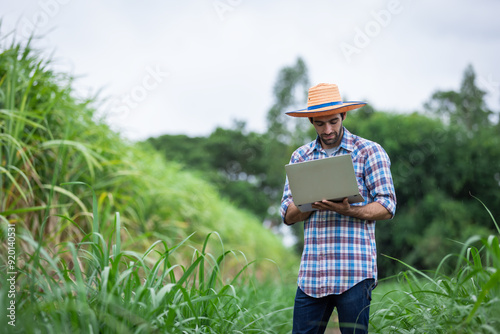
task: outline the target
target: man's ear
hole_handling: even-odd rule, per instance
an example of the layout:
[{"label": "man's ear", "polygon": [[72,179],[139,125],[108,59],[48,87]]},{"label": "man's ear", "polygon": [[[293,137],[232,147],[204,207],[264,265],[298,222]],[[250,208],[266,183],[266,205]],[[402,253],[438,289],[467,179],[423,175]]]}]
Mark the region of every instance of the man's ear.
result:
[{"label": "man's ear", "polygon": [[311,117],[309,117],[309,120],[312,125],[313,123],[313,118]]},{"label": "man's ear", "polygon": [[346,116],[346,112],[342,112],[344,113],[341,113],[342,120],[345,120]]}]

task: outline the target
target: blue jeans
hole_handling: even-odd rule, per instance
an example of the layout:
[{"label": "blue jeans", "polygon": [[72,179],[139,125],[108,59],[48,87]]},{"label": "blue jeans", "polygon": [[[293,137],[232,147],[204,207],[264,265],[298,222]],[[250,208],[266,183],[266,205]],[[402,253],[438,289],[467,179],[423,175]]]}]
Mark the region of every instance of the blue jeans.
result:
[{"label": "blue jeans", "polygon": [[298,287],[295,299],[293,318],[293,333],[299,334],[312,333],[324,333],[329,320],[334,308],[337,308],[338,318],[339,316],[340,329],[343,334],[348,333],[354,333],[359,334],[364,333],[368,333],[369,315],[369,310],[371,298],[371,293],[375,284],[373,279],[366,279],[340,295],[331,295],[320,298],[314,298],[307,295]]}]

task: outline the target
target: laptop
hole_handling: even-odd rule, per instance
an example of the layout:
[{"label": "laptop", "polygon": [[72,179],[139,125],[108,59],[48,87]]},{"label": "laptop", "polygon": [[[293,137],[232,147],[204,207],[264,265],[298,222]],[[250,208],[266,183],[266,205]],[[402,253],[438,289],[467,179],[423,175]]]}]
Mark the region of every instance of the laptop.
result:
[{"label": "laptop", "polygon": [[303,212],[314,211],[318,210],[312,208],[312,203],[326,199],[331,201],[340,202],[347,196],[350,203],[364,202],[364,198],[360,193],[355,175],[354,168],[350,154],[346,154],[337,156],[284,165],[295,205]]}]

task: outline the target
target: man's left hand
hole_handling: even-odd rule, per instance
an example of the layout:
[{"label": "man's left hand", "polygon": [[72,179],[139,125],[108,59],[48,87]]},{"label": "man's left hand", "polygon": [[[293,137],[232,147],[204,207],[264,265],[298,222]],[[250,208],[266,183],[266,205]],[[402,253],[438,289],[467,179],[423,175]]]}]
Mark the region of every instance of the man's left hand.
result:
[{"label": "man's left hand", "polygon": [[334,202],[326,200],[324,200],[320,202],[316,202],[311,205],[314,209],[334,211],[342,215],[348,216],[352,216],[353,212],[353,210],[351,206],[348,201],[348,197],[344,198],[342,202]]}]

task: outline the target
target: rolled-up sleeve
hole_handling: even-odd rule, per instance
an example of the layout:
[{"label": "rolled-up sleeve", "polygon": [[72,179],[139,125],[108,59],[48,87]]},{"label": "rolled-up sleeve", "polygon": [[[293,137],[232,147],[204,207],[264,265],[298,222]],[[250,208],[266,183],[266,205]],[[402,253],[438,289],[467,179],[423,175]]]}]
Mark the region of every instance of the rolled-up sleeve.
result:
[{"label": "rolled-up sleeve", "polygon": [[[280,209],[280,213],[282,220],[283,223],[285,223],[285,216],[287,211],[290,204],[293,203],[293,199],[291,191],[289,184],[288,177],[286,177],[286,178]],[[294,152],[291,157],[289,163],[295,163],[300,160],[300,158],[297,153],[298,152]]]},{"label": "rolled-up sleeve", "polygon": [[289,185],[288,178],[287,176],[284,188],[283,195],[281,202],[280,211],[282,222],[285,223],[285,216],[289,206],[293,201],[293,199]]},{"label": "rolled-up sleeve", "polygon": [[365,165],[365,183],[370,195],[374,202],[378,202],[390,212],[392,217],[394,217],[396,210],[396,195],[390,168],[391,166],[390,158],[385,151],[380,145],[376,144],[371,147],[371,151],[368,155]]}]

